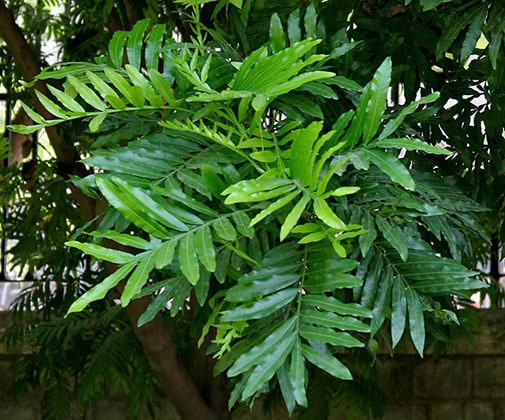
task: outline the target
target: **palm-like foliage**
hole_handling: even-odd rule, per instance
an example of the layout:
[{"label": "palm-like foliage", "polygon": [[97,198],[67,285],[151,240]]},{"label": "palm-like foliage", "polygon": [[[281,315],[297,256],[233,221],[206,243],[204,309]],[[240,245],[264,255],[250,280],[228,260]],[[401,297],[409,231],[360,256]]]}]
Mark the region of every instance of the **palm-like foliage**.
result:
[{"label": "palm-like foliage", "polygon": [[[447,155],[451,152],[408,135],[395,135],[407,118],[439,97],[434,93],[402,108],[395,116],[389,113],[387,100],[391,79],[391,60],[385,59],[365,87],[330,71],[333,60],[354,46],[318,53],[316,10],[311,5],[303,14],[298,10],[289,15],[285,29],[279,16],[272,16],[268,44],[250,53],[242,62],[235,62],[220,48],[175,43],[164,38],[165,28],[140,20],[130,32],[116,32],[109,46],[109,57],[96,64],[73,64],[42,73],[42,79],[62,79],[62,88],[51,87],[53,100],[39,93],[38,98],[56,118],[48,121],[24,106],[37,125],[16,129],[26,132],[76,119],[88,118],[90,132],[104,131],[118,119],[133,116],[146,123],[145,133],[121,143],[95,148],[85,162],[97,170],[91,177],[75,181],[88,195],[105,198],[111,209],[88,241],[70,240],[67,244],[99,260],[116,264],[118,268],[72,303],[67,313],[80,312],[121,283],[121,304],[125,306],[138,296],[153,295],[152,303],[139,320],[139,326],[150,321],[161,310],[177,314],[193,291],[208,319],[193,326],[203,337],[212,329],[216,334],[210,349],[219,359],[215,371],[225,372],[236,383],[229,402],[248,401],[267,390],[275,376],[290,413],[297,405],[306,406],[309,365],[315,366],[338,379],[351,380],[352,374],[337,356],[342,348],[364,347],[369,337],[389,336],[392,348],[408,333],[419,354],[423,354],[427,332],[445,329],[446,324],[457,323],[453,297],[463,298],[483,284],[459,260],[471,252],[466,236],[483,233],[472,222],[472,212],[483,210],[434,176],[410,170],[424,153]],[[355,107],[343,100],[344,111],[333,120],[325,118],[322,105],[339,101],[334,87],[347,89]],[[296,109],[309,115],[298,120]]]}]

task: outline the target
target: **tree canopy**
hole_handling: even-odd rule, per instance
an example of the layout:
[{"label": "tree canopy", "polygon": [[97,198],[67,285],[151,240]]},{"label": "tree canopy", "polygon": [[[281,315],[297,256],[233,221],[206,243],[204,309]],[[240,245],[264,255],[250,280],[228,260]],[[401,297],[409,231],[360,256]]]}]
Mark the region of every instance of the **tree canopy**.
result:
[{"label": "tree canopy", "polygon": [[[5,338],[10,345],[22,342],[36,344],[33,353],[19,360],[17,390],[43,383],[47,388],[44,405],[46,418],[68,418],[74,393],[81,408],[102,395],[106,383],[115,382],[130,397],[132,414],[166,396],[184,419],[228,418],[237,408],[267,394],[267,402],[280,401],[300,418],[326,418],[331,408],[379,417],[384,403],[371,366],[380,346],[392,351],[412,345],[421,357],[429,346],[442,353],[459,331],[471,328],[470,295],[482,289],[497,306],[502,300],[498,271],[503,233],[503,36],[505,7],[501,2],[429,0],[409,1],[217,1],[124,1],[65,2],[61,14],[50,1],[36,4],[0,1],[0,36],[8,53],[0,55],[2,86],[8,87],[13,108],[33,123],[12,124],[8,130],[28,136],[45,128],[47,140],[39,141],[39,151],[21,165],[2,166],[0,186],[3,200],[2,236],[9,241],[10,264],[33,281],[13,304],[14,326]],[[49,37],[58,45],[61,63],[46,67],[43,47]],[[0,149],[7,158],[9,149],[6,139]],[[490,272],[478,268],[490,262]]]}]

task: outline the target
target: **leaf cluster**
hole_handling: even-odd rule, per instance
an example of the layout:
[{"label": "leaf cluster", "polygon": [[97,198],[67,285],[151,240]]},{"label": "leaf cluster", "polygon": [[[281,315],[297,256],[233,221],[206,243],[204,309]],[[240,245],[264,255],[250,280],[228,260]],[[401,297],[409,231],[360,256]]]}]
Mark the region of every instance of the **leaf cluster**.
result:
[{"label": "leaf cluster", "polygon": [[[249,402],[271,389],[279,389],[290,414],[299,406],[313,408],[310,381],[322,374],[346,382],[354,377],[342,354],[362,349],[375,356],[378,342],[393,349],[410,341],[421,356],[432,341],[449,342],[459,321],[456,305],[484,286],[476,271],[466,268],[475,262],[474,242],[486,243],[489,234],[475,221],[486,209],[460,192],[455,178],[443,178],[449,166],[471,172],[479,160],[463,150],[466,139],[454,135],[467,112],[459,103],[455,112],[444,113],[444,105],[455,89],[463,100],[468,91],[458,86],[456,76],[445,86],[441,80],[468,58],[486,18],[492,19],[495,6],[485,10],[480,2],[472,2],[475,12],[450,34],[443,35],[429,59],[444,61],[444,77],[426,71],[433,64],[418,55],[436,36],[436,29],[423,28],[412,52],[414,69],[401,66],[405,59],[385,38],[393,31],[412,38],[411,25],[396,25],[390,20],[422,13],[439,23],[435,12],[446,5],[439,1],[406,2],[405,7],[381,23],[350,2],[341,11],[342,26],[328,24],[330,10],[343,2],[330,1],[268,14],[268,39],[260,45],[245,44],[246,33],[237,36],[246,57],[216,45],[218,38],[207,44],[175,42],[166,38],[166,26],[139,20],[130,31],[114,32],[106,56],[96,64],[75,63],[44,71],[38,78],[60,84],[50,88],[53,98],[36,94],[54,118],[47,120],[24,105],[36,125],[12,128],[27,133],[43,127],[85,119],[97,139],[84,163],[94,170],[88,178],[72,180],[86,195],[106,201],[108,208],[97,228],[65,243],[94,261],[115,264],[118,269],[104,276],[70,305],[67,320],[119,289],[121,306],[148,294],[153,301],[137,323],[140,327],[159,313],[197,313],[190,328],[201,344],[210,338],[208,353],[217,358],[216,373],[226,373],[234,387],[228,403]],[[248,19],[253,23],[263,22],[259,6],[244,5],[243,11],[230,10],[230,17],[242,12],[234,27],[238,32]],[[392,14],[390,1],[379,1],[373,6]],[[448,59],[449,47],[458,48],[458,36],[464,39],[459,53]],[[128,370],[130,365],[118,356],[113,367]],[[399,89],[404,84],[407,104],[400,104]],[[461,169],[467,157],[472,169]],[[124,120],[140,121],[142,129]],[[357,41],[349,43],[346,31]],[[106,357],[99,348],[95,357]]]}]

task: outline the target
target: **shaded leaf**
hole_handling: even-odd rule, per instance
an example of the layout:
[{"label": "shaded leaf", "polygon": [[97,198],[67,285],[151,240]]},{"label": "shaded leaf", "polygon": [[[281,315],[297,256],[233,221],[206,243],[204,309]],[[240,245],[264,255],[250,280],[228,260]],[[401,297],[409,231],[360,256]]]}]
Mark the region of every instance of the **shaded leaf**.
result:
[{"label": "shaded leaf", "polygon": [[150,273],[154,267],[154,262],[155,252],[147,252],[137,256],[139,263],[128,279],[121,295],[121,303],[123,307],[127,306],[133,297],[137,295],[148,280]]},{"label": "shaded leaf", "polygon": [[94,301],[103,299],[106,296],[107,292],[113,288],[128,275],[135,266],[136,262],[131,262],[122,266],[121,267],[98,284],[93,287],[84,294],[74,301],[68,310],[66,316],[74,312],[80,312],[90,303]]},{"label": "shaded leaf", "polygon": [[181,270],[184,275],[191,284],[194,285],[197,283],[200,277],[200,273],[196,249],[195,242],[194,234],[190,232],[185,235],[182,238],[179,242],[178,250],[179,262]]},{"label": "shaded leaf", "polygon": [[352,376],[348,368],[337,359],[331,355],[326,353],[322,353],[310,346],[302,344],[302,352],[306,359],[324,371],[338,379],[347,380],[351,380]]},{"label": "shaded leaf", "polygon": [[366,154],[370,159],[379,169],[385,173],[395,182],[410,190],[415,190],[415,183],[409,172],[397,157],[382,151],[370,149],[365,151]]},{"label": "shaded leaf", "polygon": [[268,354],[276,347],[278,342],[286,340],[293,336],[293,332],[296,322],[296,318],[295,317],[283,322],[273,331],[265,337],[263,341],[253,347],[249,350],[242,353],[233,364],[227,372],[227,377],[233,377],[248,370],[257,364],[261,363]]},{"label": "shaded leaf", "polygon": [[392,300],[391,323],[391,328],[392,346],[395,347],[398,343],[403,335],[406,325],[407,311],[406,290],[406,286],[401,279],[393,279],[392,292]]},{"label": "shaded leaf", "polygon": [[406,291],[406,300],[407,304],[410,334],[413,344],[421,357],[423,356],[425,339],[426,335],[425,330],[425,325],[423,313],[422,303],[417,293],[408,287]]},{"label": "shaded leaf", "polygon": [[205,268],[210,272],[214,272],[216,268],[216,258],[214,246],[212,238],[212,234],[209,226],[204,226],[195,232],[195,246],[198,254],[198,258]]},{"label": "shaded leaf", "polygon": [[408,251],[407,244],[404,237],[404,232],[397,226],[391,224],[386,220],[380,216],[376,216],[376,222],[378,227],[384,236],[384,237],[393,247],[398,252],[400,256],[403,261],[407,261],[408,255]]},{"label": "shaded leaf", "polygon": [[290,303],[295,298],[298,293],[298,288],[288,288],[267,296],[259,300],[242,304],[224,313],[221,318],[223,322],[249,320],[262,318],[269,315]]}]

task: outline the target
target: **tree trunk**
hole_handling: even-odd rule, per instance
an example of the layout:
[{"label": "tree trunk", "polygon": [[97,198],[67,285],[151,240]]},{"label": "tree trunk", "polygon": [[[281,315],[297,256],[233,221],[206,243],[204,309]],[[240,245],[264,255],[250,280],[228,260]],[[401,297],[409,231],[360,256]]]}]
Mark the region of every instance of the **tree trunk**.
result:
[{"label": "tree trunk", "polygon": [[[150,302],[149,296],[131,302],[127,309],[130,320],[152,368],[158,377],[161,386],[165,394],[176,408],[183,419],[200,420],[211,420],[219,418],[218,414],[209,407],[200,394],[195,384],[177,357],[177,351],[172,336],[160,314],[154,320],[140,328],[136,327],[138,318],[146,309]],[[40,71],[40,64],[38,58],[27,42],[21,29],[16,23],[11,12],[6,6],[3,0],[0,0],[0,35],[3,39],[24,79],[28,82],[33,80]],[[79,155],[73,144],[68,142],[60,135],[55,127],[47,127],[46,131],[57,158],[64,168],[75,168],[79,159]],[[98,214],[99,206],[97,202],[86,196],[77,188],[70,186],[73,194],[80,205],[84,216],[89,221]],[[34,92],[35,88],[50,97],[50,94],[44,82],[39,80],[30,91],[33,100],[38,113],[48,120],[54,117],[42,106]]]},{"label": "tree trunk", "polygon": [[137,336],[142,344],[150,364],[158,378],[162,388],[183,419],[194,420],[216,420],[220,417],[208,406],[201,396],[194,382],[178,359],[176,348],[170,333],[167,328],[162,316],[159,314],[150,322],[141,327],[137,327],[137,321],[141,314],[145,311],[151,300],[148,296],[131,301],[127,308],[128,314]]}]

